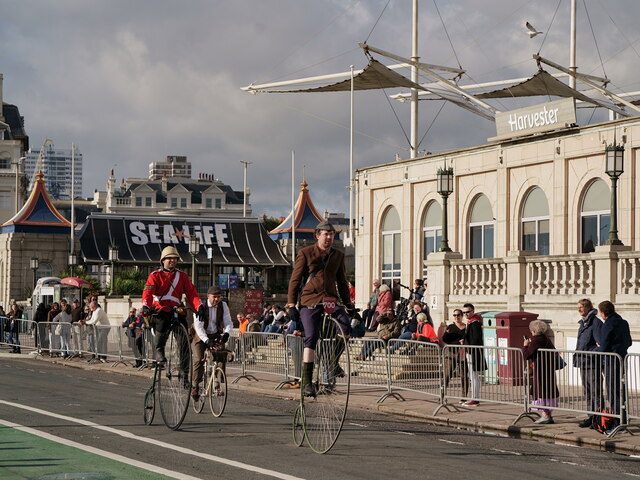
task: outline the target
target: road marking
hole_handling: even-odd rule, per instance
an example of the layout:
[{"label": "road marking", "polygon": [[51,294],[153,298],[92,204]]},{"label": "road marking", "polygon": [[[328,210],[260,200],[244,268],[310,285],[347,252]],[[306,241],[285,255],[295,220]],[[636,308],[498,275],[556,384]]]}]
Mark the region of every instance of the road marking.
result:
[{"label": "road marking", "polygon": [[46,411],[37,408],[11,402],[0,400],[0,404],[4,404],[16,408],[22,409],[43,415],[94,428],[138,441],[147,443],[182,453],[245,470],[273,477],[284,480],[304,480],[302,478],[255,466],[213,455],[199,452],[186,448],[153,439],[141,436],[125,431],[105,426],[92,422]]},{"label": "road marking", "polygon": [[438,441],[445,443],[459,445],[466,445],[462,442],[459,442],[442,439],[438,439]]},{"label": "road marking", "polygon": [[522,454],[522,453],[510,451],[503,450],[492,448],[491,450],[502,453],[512,454],[514,455],[521,456]]},{"label": "road marking", "polygon": [[348,422],[348,425],[362,427],[366,428],[367,426],[363,424],[354,423],[350,422],[349,424]]},{"label": "road marking", "polygon": [[200,478],[177,472],[143,462],[135,460],[113,453],[82,444],[60,437],[28,427],[0,419],[0,424],[9,427],[64,445],[72,447],[113,460],[149,471],[180,480],[202,480]]},{"label": "road marking", "polygon": [[402,434],[404,435],[415,436],[415,433],[400,431],[395,431],[395,433]]}]

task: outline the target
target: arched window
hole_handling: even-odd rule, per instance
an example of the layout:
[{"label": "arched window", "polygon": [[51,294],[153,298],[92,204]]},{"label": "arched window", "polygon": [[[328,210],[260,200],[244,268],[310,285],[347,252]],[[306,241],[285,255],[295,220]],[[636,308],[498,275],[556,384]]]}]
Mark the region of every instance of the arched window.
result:
[{"label": "arched window", "polygon": [[[426,261],[428,254],[439,251],[442,238],[442,208],[438,202],[434,201],[429,204],[423,218],[423,261]],[[426,276],[426,265],[423,269],[423,276]]]},{"label": "arched window", "polygon": [[549,255],[549,211],[547,198],[541,188],[535,187],[527,194],[522,212],[522,250],[528,250],[537,251],[542,255]]},{"label": "arched window", "polygon": [[469,232],[470,258],[492,258],[494,255],[494,222],[491,205],[488,199],[485,195],[480,195],[475,199],[472,209],[469,227]]},{"label": "arched window", "polygon": [[597,179],[589,186],[584,198],[581,211],[581,228],[582,234],[581,241],[582,253],[587,253],[595,251],[595,246],[602,245],[605,243],[608,237],[610,225],[610,190],[606,183],[601,179]]},{"label": "arched window", "polygon": [[39,265],[35,273],[35,279],[36,281],[41,278],[48,277],[52,276],[53,271],[50,263],[39,263]]},{"label": "arched window", "polygon": [[397,211],[394,207],[390,207],[386,213],[382,225],[382,264],[381,281],[391,286],[394,279],[400,280],[401,276],[401,227],[400,218]]}]

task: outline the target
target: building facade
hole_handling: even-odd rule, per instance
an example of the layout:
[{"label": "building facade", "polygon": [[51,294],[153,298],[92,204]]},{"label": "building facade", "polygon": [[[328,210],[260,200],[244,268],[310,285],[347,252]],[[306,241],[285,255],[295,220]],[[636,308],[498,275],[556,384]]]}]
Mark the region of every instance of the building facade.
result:
[{"label": "building facade", "polygon": [[[181,176],[174,177],[163,175],[160,179],[128,178],[117,185],[113,170],[106,184],[106,192],[95,192],[93,201],[106,213],[153,215],[154,214],[169,215],[224,217],[243,217],[245,197],[244,192],[235,190],[212,175],[201,174],[197,180]],[[246,216],[252,215],[248,192],[246,198]]]},{"label": "building facade", "polygon": [[[584,127],[569,127],[550,133],[493,143],[451,152],[360,169],[357,173],[358,228],[356,242],[357,302],[365,305],[373,279],[412,285],[414,279],[426,278],[428,299],[436,322],[449,320],[451,310],[467,302],[475,304],[476,310],[531,311],[550,321],[559,339],[557,347],[571,347],[577,330],[576,303],[586,296],[596,303],[610,299],[638,333],[640,309],[640,219],[637,204],[640,182],[636,159],[640,140],[640,119],[633,117]],[[611,223],[611,181],[605,170],[605,146],[615,141],[624,146],[624,172],[618,180],[617,211],[619,237],[623,245],[606,245]],[[437,171],[444,166],[453,168],[453,191],[448,200],[447,233],[452,252],[440,252],[443,198],[437,191]]]},{"label": "building facade", "polygon": [[26,185],[24,171],[22,167],[22,163],[25,152],[29,149],[29,138],[26,134],[24,127],[24,119],[20,114],[17,106],[3,101],[3,75],[0,73],[0,222],[4,222],[13,216],[23,204],[26,194]]},{"label": "building facade", "polygon": [[76,148],[74,152],[70,149],[60,149],[49,143],[42,149],[42,165],[40,165],[40,152],[27,152],[25,160],[25,173],[29,181],[29,193],[34,188],[37,172],[41,171],[45,176],[46,188],[53,200],[70,200],[72,193],[72,182],[73,186],[73,196],[82,197],[83,158],[82,153]]},{"label": "building facade", "polygon": [[187,156],[167,156],[165,162],[151,162],[149,165],[149,180],[158,180],[165,176],[168,177],[176,177],[191,178],[192,172],[191,163],[187,161]]}]

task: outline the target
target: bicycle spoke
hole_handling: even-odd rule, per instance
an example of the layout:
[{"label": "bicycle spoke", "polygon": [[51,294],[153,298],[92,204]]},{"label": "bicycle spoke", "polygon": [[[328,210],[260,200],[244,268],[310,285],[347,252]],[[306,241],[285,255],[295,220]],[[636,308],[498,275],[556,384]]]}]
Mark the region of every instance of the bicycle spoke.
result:
[{"label": "bicycle spoke", "polygon": [[186,414],[190,398],[191,382],[191,351],[186,330],[181,324],[174,324],[171,328],[165,348],[165,355],[167,359],[166,366],[159,376],[158,389],[160,408],[163,419],[167,427],[173,429],[179,428]]},{"label": "bicycle spoke", "polygon": [[314,366],[314,382],[317,393],[316,397],[302,397],[302,420],[305,436],[310,447],[317,453],[325,453],[331,449],[340,434],[347,410],[350,385],[350,364],[348,346],[338,322],[331,318],[325,317],[320,339],[316,346]]},{"label": "bicycle spoke", "polygon": [[226,405],[227,397],[227,383],[226,376],[220,367],[215,367],[210,387],[208,390],[210,407],[213,416],[220,417],[223,413]]}]

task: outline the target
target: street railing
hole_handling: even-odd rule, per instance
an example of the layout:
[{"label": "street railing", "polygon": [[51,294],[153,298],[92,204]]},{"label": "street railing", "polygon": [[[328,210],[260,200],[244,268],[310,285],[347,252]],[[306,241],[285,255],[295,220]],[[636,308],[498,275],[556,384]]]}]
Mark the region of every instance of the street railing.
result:
[{"label": "street railing", "polygon": [[[606,415],[616,420],[616,427],[609,433],[609,438],[633,422],[640,423],[640,354],[630,354],[624,359],[613,353],[539,349],[534,359],[525,359],[520,348],[488,346],[440,345],[411,340],[393,339],[387,342],[372,338],[349,339],[348,353],[351,361],[351,386],[357,388],[375,388],[383,391],[378,403],[390,397],[404,401],[400,392],[413,392],[436,400],[435,416],[442,408],[457,411],[459,403],[472,402],[513,405],[523,409],[513,423],[525,418],[538,419],[541,410],[566,412],[580,416]],[[19,319],[17,326],[17,337],[21,348],[37,351],[41,355],[64,356],[70,361],[78,357],[89,357],[89,362],[109,362],[112,366],[136,362],[141,368],[153,366],[154,342],[153,331],[147,328],[138,342],[127,336],[120,326],[89,325],[61,322],[35,322]],[[304,338],[298,336],[268,333],[250,333],[238,334],[234,332],[226,347],[235,354],[228,364],[229,369],[239,371],[234,383],[242,379],[257,380],[254,373],[280,379],[277,388],[300,378]],[[14,348],[18,346],[15,339],[8,336],[7,321],[0,321],[0,346]]]}]

